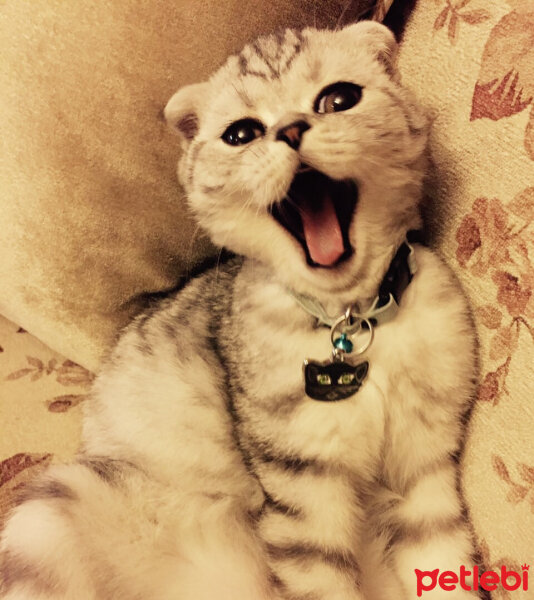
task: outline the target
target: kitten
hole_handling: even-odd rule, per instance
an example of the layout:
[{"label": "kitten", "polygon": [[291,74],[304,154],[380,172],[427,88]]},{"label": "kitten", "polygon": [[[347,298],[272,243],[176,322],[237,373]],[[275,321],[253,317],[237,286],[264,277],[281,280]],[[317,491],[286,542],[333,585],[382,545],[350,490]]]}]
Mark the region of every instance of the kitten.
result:
[{"label": "kitten", "polygon": [[[99,375],[85,413],[83,450],[74,464],[55,466],[29,488],[4,530],[1,546],[4,600],[271,600],[410,600],[417,597],[415,570],[452,569],[473,564],[471,535],[458,490],[457,455],[462,434],[462,419],[474,390],[475,344],[467,304],[450,272],[429,249],[403,245],[408,230],[421,227],[418,205],[425,166],[426,120],[398,82],[394,67],[395,42],[390,31],[377,23],[361,22],[339,31],[291,30],[259,39],[228,61],[209,81],[180,89],[169,102],[164,113],[183,144],[178,173],[198,219],[215,242],[243,256],[207,272],[133,321]],[[426,598],[473,599],[477,594],[459,589],[452,595],[437,587]]]}]

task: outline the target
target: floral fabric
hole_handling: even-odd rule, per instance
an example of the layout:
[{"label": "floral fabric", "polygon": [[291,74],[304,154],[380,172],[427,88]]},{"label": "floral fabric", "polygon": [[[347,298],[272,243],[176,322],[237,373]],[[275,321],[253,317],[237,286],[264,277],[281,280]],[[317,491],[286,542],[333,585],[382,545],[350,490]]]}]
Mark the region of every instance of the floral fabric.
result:
[{"label": "floral fabric", "polygon": [[75,363],[62,357],[18,326],[0,316],[0,529],[7,511],[13,503],[18,488],[39,469],[53,460],[69,459],[76,451],[79,443],[81,427],[81,403],[85,398],[94,375]]},{"label": "floral fabric", "polygon": [[[465,492],[481,551],[488,568],[499,570],[503,564],[520,572],[520,565],[534,562],[534,266],[534,4],[531,0],[423,0],[417,4],[404,35],[399,58],[403,80],[426,105],[433,119],[430,149],[433,165],[428,191],[430,208],[427,215],[434,245],[457,274],[470,299],[479,336],[480,384],[467,438],[463,467]],[[493,592],[494,599],[521,600],[532,597],[533,591],[506,591],[500,588]]]}]

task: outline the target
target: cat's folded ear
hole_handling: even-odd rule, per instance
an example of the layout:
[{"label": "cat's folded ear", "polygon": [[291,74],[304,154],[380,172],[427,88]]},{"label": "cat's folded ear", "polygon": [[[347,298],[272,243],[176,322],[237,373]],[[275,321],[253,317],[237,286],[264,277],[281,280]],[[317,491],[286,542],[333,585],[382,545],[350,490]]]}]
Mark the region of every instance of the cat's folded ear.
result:
[{"label": "cat's folded ear", "polygon": [[385,67],[390,74],[394,71],[394,67],[397,45],[393,32],[385,26],[377,22],[366,20],[345,27],[342,31],[347,35],[353,36],[361,41],[364,40],[370,50],[374,52],[375,56]]},{"label": "cat's folded ear", "polygon": [[207,83],[198,83],[189,85],[179,89],[171,98],[168,102],[164,110],[165,119],[170,129],[181,137],[183,143],[187,144],[195,137],[198,132],[199,126],[199,115],[205,100],[206,89]]}]

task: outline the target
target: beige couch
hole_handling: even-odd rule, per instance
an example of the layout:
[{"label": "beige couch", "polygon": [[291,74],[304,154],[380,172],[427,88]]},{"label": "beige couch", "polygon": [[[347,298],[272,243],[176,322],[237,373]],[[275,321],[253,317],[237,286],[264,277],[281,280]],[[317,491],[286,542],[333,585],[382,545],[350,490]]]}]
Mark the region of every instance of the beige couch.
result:
[{"label": "beige couch", "polygon": [[[0,158],[0,315],[0,358],[0,524],[18,486],[46,463],[71,457],[79,441],[81,408],[99,361],[123,324],[144,305],[149,293],[169,289],[212,249],[188,217],[174,173],[177,147],[159,117],[165,101],[179,85],[201,79],[249,38],[279,26],[313,24],[333,26],[365,13],[381,20],[392,2],[273,0],[270,4],[229,0],[205,3],[121,0],[115,3],[65,3],[60,0],[6,1],[0,5],[0,112],[3,116]],[[534,557],[534,412],[533,395],[534,321],[534,229],[534,7],[531,1],[419,0],[403,35],[398,64],[404,81],[428,107],[434,119],[431,148],[434,167],[429,178],[427,216],[432,243],[458,275],[472,302],[480,340],[480,388],[468,434],[464,464],[464,489],[486,565],[496,568],[503,564],[517,570]],[[528,599],[528,592],[498,590],[495,598]],[[400,0],[392,8],[401,13]]]}]

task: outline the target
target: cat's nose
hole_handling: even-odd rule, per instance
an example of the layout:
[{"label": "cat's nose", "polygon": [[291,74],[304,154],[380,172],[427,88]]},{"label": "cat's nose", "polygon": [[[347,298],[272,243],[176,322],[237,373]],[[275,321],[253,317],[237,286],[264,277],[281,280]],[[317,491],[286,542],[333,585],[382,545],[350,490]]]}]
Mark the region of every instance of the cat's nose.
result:
[{"label": "cat's nose", "polygon": [[279,129],[276,134],[276,141],[283,141],[289,145],[292,149],[297,150],[299,149],[303,133],[309,129],[310,129],[310,125],[304,120],[297,120]]}]

